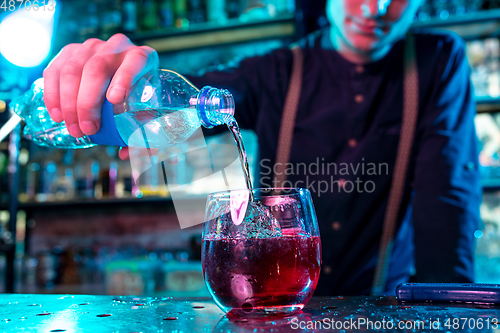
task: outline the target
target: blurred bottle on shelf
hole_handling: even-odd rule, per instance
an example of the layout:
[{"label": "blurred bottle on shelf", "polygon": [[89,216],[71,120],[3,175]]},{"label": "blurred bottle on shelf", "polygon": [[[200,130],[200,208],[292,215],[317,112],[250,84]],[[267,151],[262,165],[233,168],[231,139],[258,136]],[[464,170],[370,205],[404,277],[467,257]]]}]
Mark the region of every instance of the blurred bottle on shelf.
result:
[{"label": "blurred bottle on shelf", "polygon": [[98,0],[93,2],[75,1],[64,2],[57,29],[56,48],[75,42],[82,42],[90,38],[107,39],[114,34],[121,32],[128,34],[153,31],[157,29],[167,29],[174,28],[185,30],[206,22],[222,25],[226,23],[228,19],[238,19],[245,22],[254,19],[258,20],[267,18],[278,17],[283,14],[289,14],[295,12],[295,0],[289,0],[153,0]]},{"label": "blurred bottle on shelf", "polygon": [[239,17],[243,11],[243,6],[240,0],[226,0],[225,5],[225,9],[228,18],[239,18]]},{"label": "blurred bottle on shelf", "polygon": [[109,175],[109,196],[112,198],[117,198],[116,193],[118,174],[118,166],[117,162],[113,160],[110,164]]},{"label": "blurred bottle on shelf", "polygon": [[496,98],[500,97],[500,41],[496,38],[489,38],[482,40],[476,40],[467,42],[466,53],[471,69],[471,81],[474,87],[474,92],[476,97],[491,97]]},{"label": "blurred bottle on shelf", "polygon": [[41,252],[37,254],[36,258],[37,262],[36,269],[36,283],[38,287],[44,288],[49,290],[53,289],[57,279],[58,259],[51,251],[46,250]]},{"label": "blurred bottle on shelf", "polygon": [[141,30],[145,31],[157,29],[159,26],[158,21],[159,21],[157,4],[155,0],[142,0],[140,8],[140,26]]},{"label": "blurred bottle on shelf", "polygon": [[79,22],[79,41],[82,42],[90,38],[96,38],[100,37],[98,27],[99,29],[99,24],[98,7],[97,3],[93,2],[79,2],[80,6],[76,5],[79,7],[80,13],[85,13],[85,15],[80,15],[81,18]]},{"label": "blurred bottle on shelf", "polygon": [[176,0],[160,0],[159,5],[159,24],[160,28],[170,28],[174,26],[175,24],[175,20],[174,1]]},{"label": "blurred bottle on shelf", "polygon": [[28,165],[26,169],[26,202],[30,202],[34,201],[35,197],[36,174],[37,168],[38,167],[39,169],[39,165],[36,163],[28,163]]},{"label": "blurred bottle on shelf", "polygon": [[223,24],[227,21],[228,17],[228,16],[225,10],[225,5],[227,0],[207,0],[207,20],[214,23],[219,24]]},{"label": "blurred bottle on shelf", "polygon": [[431,19],[434,15],[433,6],[431,0],[424,0],[422,4],[418,10],[416,14],[416,20],[421,21],[425,21]]},{"label": "blurred bottle on shelf", "polygon": [[28,164],[30,157],[29,151],[25,145],[26,144],[22,144],[20,150],[18,159],[20,176],[19,183],[19,187],[18,198],[20,202],[24,202],[28,201],[28,194],[27,196],[28,188],[28,181],[29,183],[28,174]]},{"label": "blurred bottle on shelf", "polygon": [[99,180],[100,171],[101,167],[98,161],[99,160],[94,159],[89,163],[90,167],[87,171],[87,186],[90,190],[89,192],[91,193],[93,198],[98,199],[102,198],[102,184]]},{"label": "blurred bottle on shelf", "polygon": [[132,178],[131,176],[132,172],[130,162],[128,161],[117,160],[117,181],[115,189],[115,196],[118,198],[127,198],[132,196]]},{"label": "blurred bottle on shelf", "polygon": [[65,150],[62,160],[57,168],[56,178],[54,181],[54,186],[52,190],[55,195],[55,199],[60,201],[69,200],[73,199],[75,195],[75,186],[73,170],[73,164],[74,160],[75,152],[70,150]]},{"label": "blurred bottle on shelf", "polygon": [[189,20],[189,24],[196,24],[206,22],[207,20],[206,2],[203,0],[187,0],[187,19]]},{"label": "blurred bottle on shelf", "polygon": [[127,33],[136,32],[137,28],[137,5],[135,0],[124,0],[121,5],[122,17],[122,27],[123,31]]},{"label": "blurred bottle on shelf", "polygon": [[159,162],[157,156],[152,156],[151,161],[151,167],[144,172],[139,178],[139,189],[142,196],[154,196],[167,197],[169,193],[166,184],[166,182],[163,171],[164,166],[162,163],[164,162]]},{"label": "blurred bottle on shelf", "polygon": [[174,0],[175,20],[175,27],[179,28],[180,29],[188,29],[189,27],[189,21],[187,17],[187,13],[188,9],[187,4],[187,0]]},{"label": "blurred bottle on shelf", "polygon": [[61,254],[61,278],[60,280],[61,284],[71,285],[75,285],[80,283],[79,264],[75,259],[77,259],[76,254],[76,247],[72,247],[63,250]]},{"label": "blurred bottle on shelf", "polygon": [[113,146],[107,146],[97,150],[99,152],[98,157],[99,165],[98,178],[95,185],[95,199],[108,198],[113,198],[115,195],[115,190],[117,178],[117,165],[116,161],[117,155],[117,148]]},{"label": "blurred bottle on shelf", "polygon": [[421,21],[425,21],[434,18],[445,20],[449,19],[450,17],[459,16],[477,13],[479,11],[485,10],[500,9],[500,0],[425,0],[419,9],[416,16],[416,20]]},{"label": "blurred bottle on shelf", "polygon": [[434,8],[435,16],[441,19],[441,20],[445,20],[448,19],[452,10],[451,5],[451,1],[449,0],[435,0],[434,3]]},{"label": "blurred bottle on shelf", "polygon": [[54,200],[63,201],[69,200],[73,199],[74,195],[74,190],[73,169],[70,167],[65,167],[64,165],[57,168],[57,174],[56,174],[52,190],[54,194]]},{"label": "blurred bottle on shelf", "polygon": [[80,40],[80,29],[82,18],[82,6],[77,4],[69,3],[59,7],[61,10],[57,26],[57,33],[54,31],[54,35],[58,37],[53,39],[55,44],[56,45],[52,45],[53,49],[59,49],[71,42],[75,42]]},{"label": "blurred bottle on shelf", "polygon": [[99,13],[100,33],[101,38],[106,40],[113,35],[121,31],[122,24],[122,12],[120,7],[120,3],[116,0],[110,1],[105,1],[101,4]]},{"label": "blurred bottle on shelf", "polygon": [[239,17],[241,21],[247,21],[260,20],[267,19],[271,17],[276,16],[276,9],[274,4],[269,5],[260,0],[247,0],[243,12]]},{"label": "blurred bottle on shelf", "polygon": [[8,174],[7,169],[9,157],[8,148],[8,143],[9,142],[5,141],[0,143],[0,194],[2,202],[7,202],[9,199],[9,191]]},{"label": "blurred bottle on shelf", "polygon": [[469,0],[452,0],[451,5],[452,10],[451,13],[453,15],[463,15],[467,13],[467,1]]},{"label": "blurred bottle on shelf", "polygon": [[85,192],[87,187],[86,168],[86,161],[82,157],[84,151],[77,151],[74,161],[74,178],[75,186],[74,184],[75,190],[75,198],[77,199],[82,198],[87,196]]},{"label": "blurred bottle on shelf", "polygon": [[52,200],[54,196],[53,187],[56,177],[57,166],[53,160],[49,160],[44,162],[41,166],[41,177],[38,178],[40,191],[37,195],[37,201],[41,202],[50,201]]},{"label": "blurred bottle on shelf", "polygon": [[498,0],[492,0],[491,2],[490,0],[490,5],[489,9],[499,9],[500,7],[500,1]]}]

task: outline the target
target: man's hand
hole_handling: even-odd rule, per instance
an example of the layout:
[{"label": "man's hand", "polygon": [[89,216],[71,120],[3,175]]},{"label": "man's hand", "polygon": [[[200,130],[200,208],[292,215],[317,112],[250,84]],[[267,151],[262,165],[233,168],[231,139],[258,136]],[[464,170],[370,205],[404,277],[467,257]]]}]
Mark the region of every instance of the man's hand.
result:
[{"label": "man's hand", "polygon": [[137,80],[150,71],[158,69],[159,63],[158,56],[155,50],[146,46],[135,46],[124,34],[117,34],[104,41],[97,39],[90,39],[81,44],[70,44],[64,47],[44,71],[44,101],[51,117],[57,122],[65,121],[70,134],[75,137],[94,134],[100,129],[101,107],[105,97],[113,104],[118,104],[125,101],[130,90]]}]

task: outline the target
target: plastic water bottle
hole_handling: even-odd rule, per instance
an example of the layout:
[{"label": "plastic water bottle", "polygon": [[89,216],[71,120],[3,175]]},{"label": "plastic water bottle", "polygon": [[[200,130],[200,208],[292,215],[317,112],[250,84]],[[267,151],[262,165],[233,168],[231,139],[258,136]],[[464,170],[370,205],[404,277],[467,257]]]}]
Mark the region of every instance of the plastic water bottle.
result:
[{"label": "plastic water bottle", "polygon": [[123,104],[113,105],[105,99],[102,110],[100,131],[96,134],[77,138],[72,137],[69,133],[64,122],[58,123],[52,120],[44,103],[43,96],[43,78],[34,82],[30,90],[12,102],[11,109],[25,121],[24,136],[28,139],[41,146],[75,149],[91,147],[97,145],[109,145],[154,148],[162,148],[172,146],[185,141],[202,125],[207,128],[225,124],[233,118],[234,112],[234,99],[228,90],[218,89],[207,86],[199,90],[185,78],[176,72],[165,70],[160,70],[152,74],[141,78],[133,87],[127,99]]}]

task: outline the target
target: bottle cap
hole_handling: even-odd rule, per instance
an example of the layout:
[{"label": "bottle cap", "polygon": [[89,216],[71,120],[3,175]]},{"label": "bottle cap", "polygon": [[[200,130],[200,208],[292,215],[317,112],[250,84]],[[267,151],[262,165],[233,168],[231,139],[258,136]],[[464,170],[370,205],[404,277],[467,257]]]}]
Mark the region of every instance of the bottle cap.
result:
[{"label": "bottle cap", "polygon": [[215,126],[225,124],[229,116],[234,116],[234,101],[231,93],[227,90],[214,88],[209,86],[205,86],[200,91],[198,97],[197,109],[198,109],[200,120],[203,126],[207,128],[212,128]]}]

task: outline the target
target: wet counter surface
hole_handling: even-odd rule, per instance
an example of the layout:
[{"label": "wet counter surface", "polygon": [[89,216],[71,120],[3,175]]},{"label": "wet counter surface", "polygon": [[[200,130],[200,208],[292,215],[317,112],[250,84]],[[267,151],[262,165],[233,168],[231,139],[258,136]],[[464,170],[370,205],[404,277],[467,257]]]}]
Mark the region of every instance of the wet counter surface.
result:
[{"label": "wet counter surface", "polygon": [[319,332],[333,329],[338,332],[378,331],[421,332],[437,331],[450,332],[500,332],[500,306],[485,304],[433,303],[403,303],[392,297],[337,297],[313,298],[301,313],[287,317],[260,319],[228,318],[210,298],[151,298],[127,296],[47,295],[5,294],[0,296],[0,332],[206,332]]}]

